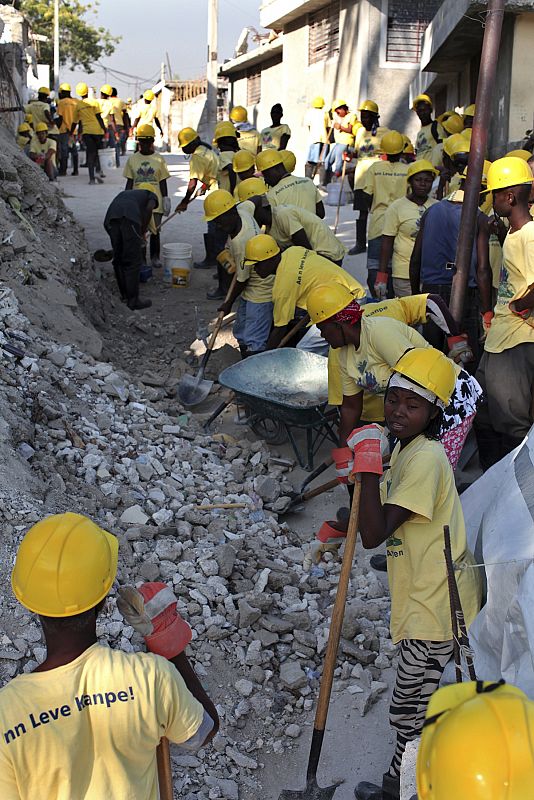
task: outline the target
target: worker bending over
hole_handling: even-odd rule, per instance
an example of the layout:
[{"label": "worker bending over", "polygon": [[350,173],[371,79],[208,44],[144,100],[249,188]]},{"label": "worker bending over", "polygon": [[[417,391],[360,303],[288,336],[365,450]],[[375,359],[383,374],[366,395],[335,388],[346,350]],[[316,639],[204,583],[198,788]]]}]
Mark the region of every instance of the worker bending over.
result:
[{"label": "worker bending over", "polygon": [[229,192],[233,194],[236,186],[236,177],[233,167],[233,158],[240,153],[238,140],[239,134],[231,122],[227,121],[218,123],[214,131],[213,146],[218,149],[218,162],[217,182],[218,188]]},{"label": "worker bending over", "polygon": [[236,184],[233,193],[236,200],[239,200],[238,187],[240,183],[250,178],[254,177],[256,169],[255,160],[255,156],[250,152],[246,150],[241,150],[233,155],[232,164],[232,169],[236,180]]},{"label": "worker bending over", "polygon": [[193,637],[189,625],[180,617],[174,592],[163,583],[145,583],[137,589],[125,586],[117,603],[127,623],[144,636],[149,653],[125,653],[97,643],[96,622],[117,575],[118,539],[76,512],[46,517],[28,530],[18,550],[11,582],[16,599],[28,610],[38,615],[46,641],[46,658],[30,673],[18,675],[0,690],[0,797],[4,800],[103,800],[107,798],[128,798],[132,800],[158,800],[156,749],[162,736],[190,751],[196,751],[214,736],[218,727],[218,715],[189,662],[184,650]]},{"label": "worker bending over", "polygon": [[261,172],[266,183],[269,187],[269,201],[274,205],[284,204],[297,206],[316,214],[322,220],[325,216],[325,211],[321,196],[317,188],[311,179],[304,177],[298,177],[289,174],[283,160],[282,153],[272,150],[267,150],[258,154],[256,161],[257,169]]}]

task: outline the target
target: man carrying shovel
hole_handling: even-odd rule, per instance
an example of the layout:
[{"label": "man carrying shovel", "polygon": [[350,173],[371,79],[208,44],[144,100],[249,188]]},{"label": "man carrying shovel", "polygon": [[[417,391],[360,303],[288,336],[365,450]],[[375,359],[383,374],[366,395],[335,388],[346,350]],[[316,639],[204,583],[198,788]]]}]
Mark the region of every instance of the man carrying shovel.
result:
[{"label": "man carrying shovel", "polygon": [[184,652],[192,638],[191,629],[178,613],[176,596],[164,583],[149,583],[121,590],[118,605],[127,623],[144,635],[149,653],[125,653],[97,643],[96,623],[117,573],[118,540],[86,517],[72,512],[46,517],[29,530],[20,545],[12,575],[12,591],[23,606],[39,616],[46,640],[47,656],[31,673],[18,675],[0,691],[0,797],[4,800],[102,800],[106,798],[128,798],[132,800],[157,800],[159,787],[155,753],[162,736],[193,752],[207,743],[217,732],[218,714],[202,687]]}]

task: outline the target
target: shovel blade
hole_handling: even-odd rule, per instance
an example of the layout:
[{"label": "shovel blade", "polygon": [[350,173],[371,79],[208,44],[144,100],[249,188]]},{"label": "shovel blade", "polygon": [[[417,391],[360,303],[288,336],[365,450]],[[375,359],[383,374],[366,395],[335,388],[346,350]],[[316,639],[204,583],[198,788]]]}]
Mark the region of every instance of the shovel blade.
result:
[{"label": "shovel blade", "polygon": [[283,790],[279,797],[279,800],[332,800],[336,790],[343,782],[343,780],[339,781],[328,787],[320,787],[317,783],[317,779],[314,777],[307,781],[306,787],[303,791],[287,790]]},{"label": "shovel blade", "polygon": [[213,385],[213,381],[205,379],[199,381],[198,377],[186,374],[182,376],[178,386],[178,397],[182,405],[186,407],[196,406],[205,400],[209,394]]}]

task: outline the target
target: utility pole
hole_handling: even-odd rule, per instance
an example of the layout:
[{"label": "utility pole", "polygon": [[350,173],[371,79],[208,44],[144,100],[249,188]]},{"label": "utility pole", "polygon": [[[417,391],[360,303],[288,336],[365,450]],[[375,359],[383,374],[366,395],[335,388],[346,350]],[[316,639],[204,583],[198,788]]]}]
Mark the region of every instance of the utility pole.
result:
[{"label": "utility pole", "polygon": [[208,0],[208,24],[207,28],[208,38],[207,67],[207,89],[206,112],[207,122],[210,138],[217,121],[217,96],[218,74],[218,56],[217,52],[218,42],[218,0]]},{"label": "utility pole", "polygon": [[60,64],[59,49],[59,0],[54,0],[54,16],[53,39],[53,46],[54,50],[53,55],[53,61],[54,83],[53,85],[56,101],[58,96],[59,82],[59,68]]},{"label": "utility pole", "polygon": [[166,67],[164,62],[162,60],[160,68],[160,82],[165,85],[166,77]]},{"label": "utility pole", "polygon": [[484,161],[487,148],[488,131],[494,99],[494,91],[501,34],[504,14],[505,0],[489,0],[480,63],[480,69],[475,102],[476,106],[468,164],[468,176],[466,180],[456,255],[456,271],[453,277],[450,305],[450,311],[457,322],[461,324],[471,261],[471,256],[476,230],[480,187]]}]

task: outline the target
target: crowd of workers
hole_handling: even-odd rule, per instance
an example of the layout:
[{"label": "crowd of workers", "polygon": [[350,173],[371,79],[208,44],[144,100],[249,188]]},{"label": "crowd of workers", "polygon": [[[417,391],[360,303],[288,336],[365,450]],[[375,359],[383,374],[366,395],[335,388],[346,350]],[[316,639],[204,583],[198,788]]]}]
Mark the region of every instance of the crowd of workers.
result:
[{"label": "crowd of workers", "polygon": [[[467,545],[465,526],[454,474],[465,441],[474,425],[482,469],[488,469],[523,440],[534,420],[534,223],[531,217],[533,155],[517,149],[485,165],[463,319],[458,325],[449,308],[475,106],[434,116],[431,97],[420,94],[412,104],[421,124],[414,144],[402,132],[383,128],[377,103],[366,99],[355,112],[339,98],[327,110],[323,98],[314,98],[306,118],[310,143],[304,177],[295,175],[296,157],[287,148],[292,136],[279,103],[271,109],[272,125],[259,132],[249,123],[245,107],[237,106],[216,127],[210,144],[189,126],[178,132],[179,145],[189,158],[189,182],[175,212],[185,213],[196,196],[203,195],[206,257],[194,267],[216,270],[218,285],[207,297],[223,301],[218,310],[228,312],[238,303],[234,331],[243,359],[275,347],[305,313],[311,326],[298,345],[328,355],[329,402],[340,407],[339,442],[332,454],[339,480],[353,497],[354,482],[361,481],[359,529],[364,549],[385,545],[386,559],[374,563],[387,569],[391,598],[391,635],[400,657],[389,713],[397,744],[381,785],[363,782],[354,790],[357,800],[397,800],[400,795],[400,766],[406,743],[420,735],[427,715],[418,769],[420,799],[507,796],[503,787],[520,778],[510,766],[495,773],[484,759],[451,778],[457,720],[467,719],[476,737],[507,743],[500,708],[523,720],[525,741],[532,735],[533,713],[528,701],[512,687],[479,684],[435,692],[454,647],[447,576],[443,560],[443,528],[448,525],[460,597],[468,627],[479,611],[482,599],[479,575]],[[95,620],[116,573],[116,540],[80,516],[66,515],[39,522],[24,538],[12,576],[16,598],[41,617],[49,651],[39,675],[19,676],[0,696],[0,715],[7,730],[15,725],[6,715],[6,690],[12,704],[58,696],[66,680],[76,683],[94,661],[125,676],[120,685],[139,687],[140,679],[158,681],[166,698],[180,707],[180,719],[167,717],[168,709],[156,696],[150,715],[134,723],[148,725],[147,737],[164,734],[197,747],[213,735],[218,718],[182,655],[189,638],[169,588],[155,584],[123,592],[122,609],[126,619],[145,634],[148,647],[174,661],[194,698],[161,659],[100,653],[95,641]],[[160,216],[171,211],[164,160],[153,150],[157,117],[135,119],[139,149],[126,166],[127,185],[109,207],[104,224],[111,238],[118,287],[131,310],[150,305],[138,296],[144,237],[149,230],[151,263],[158,267]],[[326,222],[321,188],[337,178],[351,183],[356,221],[356,241],[351,253],[367,253],[367,288],[342,268],[346,250]],[[64,167],[76,125],[82,125],[90,177],[94,181],[98,148],[95,142],[111,125],[102,106],[114,93],[90,102],[79,85],[70,116],[63,117],[60,102],[71,97],[65,86],[58,108]],[[342,508],[335,520],[324,522],[308,555],[310,564],[341,546],[349,517]],[[43,108],[44,118],[35,125],[36,140],[46,149],[55,119]],[[3,781],[16,799],[17,765],[3,750],[0,755],[10,777]],[[44,542],[58,550],[52,578],[42,558]],[[78,554],[82,540],[93,565],[64,558],[65,546]],[[116,114],[112,114],[116,147],[122,146]],[[57,647],[60,636],[72,637],[69,652]],[[160,709],[159,727],[151,727],[153,710]],[[138,762],[145,780],[154,775]],[[73,596],[63,595],[63,580]],[[83,730],[76,747],[85,746]]]}]

